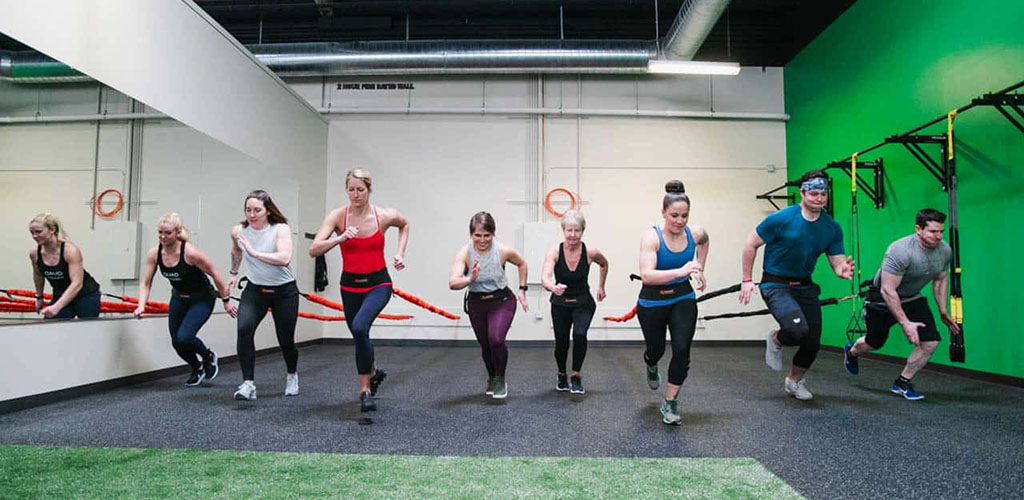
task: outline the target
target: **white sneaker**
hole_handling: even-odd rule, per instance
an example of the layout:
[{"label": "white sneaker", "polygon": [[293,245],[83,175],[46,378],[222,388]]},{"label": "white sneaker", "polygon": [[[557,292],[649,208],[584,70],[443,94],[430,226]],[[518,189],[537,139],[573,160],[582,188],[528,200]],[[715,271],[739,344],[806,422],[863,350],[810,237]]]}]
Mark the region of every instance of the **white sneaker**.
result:
[{"label": "white sneaker", "polygon": [[253,382],[244,381],[238,388],[234,394],[234,398],[237,400],[242,400],[255,401],[257,398],[256,388]]},{"label": "white sneaker", "polygon": [[295,396],[299,394],[299,382],[297,373],[289,373],[286,377],[286,385],[284,393],[285,396]]},{"label": "white sneaker", "polygon": [[797,399],[803,401],[807,401],[812,399],[813,395],[810,391],[806,389],[804,379],[795,382],[786,377],[785,380],[785,391]]},{"label": "white sneaker", "polygon": [[780,371],[783,369],[782,354],[782,347],[776,344],[774,339],[776,330],[770,330],[766,336],[765,362],[773,371]]}]

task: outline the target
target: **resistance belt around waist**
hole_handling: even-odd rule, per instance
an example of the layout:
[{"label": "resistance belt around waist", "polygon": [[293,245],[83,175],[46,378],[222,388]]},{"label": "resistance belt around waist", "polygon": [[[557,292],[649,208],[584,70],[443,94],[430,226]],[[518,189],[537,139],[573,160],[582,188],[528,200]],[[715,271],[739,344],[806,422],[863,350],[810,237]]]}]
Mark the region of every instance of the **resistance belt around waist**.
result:
[{"label": "resistance belt around waist", "polygon": [[550,302],[555,305],[572,308],[575,307],[586,306],[593,303],[593,298],[589,293],[582,295],[567,295],[563,293],[563,295],[559,296],[552,294],[550,298]]},{"label": "resistance belt around waist", "polygon": [[762,283],[777,283],[786,284],[790,286],[810,286],[815,284],[810,277],[802,278],[786,277],[772,274],[764,270],[762,277]]},{"label": "resistance belt around waist", "polygon": [[639,299],[652,300],[668,300],[694,293],[690,280],[686,280],[676,284],[656,285],[643,285],[639,295]]},{"label": "resistance belt around waist", "polygon": [[347,289],[369,289],[382,284],[391,284],[391,279],[386,267],[375,272],[363,274],[343,272],[341,278],[340,287]]},{"label": "resistance belt around waist", "polygon": [[512,291],[507,287],[505,288],[489,292],[473,292],[467,291],[464,297],[464,312],[469,313],[469,304],[482,304],[500,301],[513,295]]}]

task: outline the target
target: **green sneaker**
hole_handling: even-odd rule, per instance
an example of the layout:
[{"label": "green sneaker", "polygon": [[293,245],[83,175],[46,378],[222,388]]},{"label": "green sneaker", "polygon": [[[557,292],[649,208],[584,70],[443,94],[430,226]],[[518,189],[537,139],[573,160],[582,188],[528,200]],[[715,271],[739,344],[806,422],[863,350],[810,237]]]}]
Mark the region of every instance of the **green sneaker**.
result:
[{"label": "green sneaker", "polygon": [[494,391],[494,381],[495,377],[491,376],[489,376],[487,380],[487,387],[485,393],[487,395],[492,395]]},{"label": "green sneaker", "polygon": [[663,416],[663,423],[670,425],[680,425],[681,417],[678,412],[678,401],[674,399],[670,400],[666,399],[662,403],[660,407],[660,411]]},{"label": "green sneaker", "polygon": [[507,397],[508,392],[507,388],[507,384],[504,376],[495,376],[494,379],[494,384],[493,389],[492,398],[497,399],[503,399]]},{"label": "green sneaker", "polygon": [[646,375],[647,383],[650,389],[657,390],[660,386],[661,382],[661,378],[660,374],[656,365],[654,366],[648,366],[647,368]]}]

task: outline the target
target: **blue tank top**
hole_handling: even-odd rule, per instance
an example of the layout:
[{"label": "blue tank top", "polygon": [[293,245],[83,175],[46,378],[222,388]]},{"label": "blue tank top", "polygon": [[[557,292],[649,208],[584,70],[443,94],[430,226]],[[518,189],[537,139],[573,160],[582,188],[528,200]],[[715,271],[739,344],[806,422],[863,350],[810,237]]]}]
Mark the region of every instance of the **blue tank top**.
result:
[{"label": "blue tank top", "polygon": [[[695,242],[689,227],[684,225],[684,230],[687,240],[687,247],[682,252],[674,252],[669,249],[666,243],[661,230],[658,226],[653,226],[659,239],[659,247],[657,251],[657,257],[656,270],[667,270],[680,268],[695,258]],[[666,300],[638,299],[638,305],[645,307],[654,307],[670,305],[688,299],[695,299],[695,292]],[[667,285],[676,284],[688,280],[688,277],[682,277],[666,283]]]}]

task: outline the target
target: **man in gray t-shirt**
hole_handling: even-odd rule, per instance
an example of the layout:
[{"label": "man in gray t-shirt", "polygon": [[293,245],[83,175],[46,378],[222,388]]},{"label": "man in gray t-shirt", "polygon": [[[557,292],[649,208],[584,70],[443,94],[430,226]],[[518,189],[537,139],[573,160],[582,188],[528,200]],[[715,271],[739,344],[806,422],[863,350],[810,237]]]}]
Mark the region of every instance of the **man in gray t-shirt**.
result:
[{"label": "man in gray t-shirt", "polygon": [[947,272],[951,259],[951,247],[942,240],[946,215],[933,209],[922,209],[916,216],[915,234],[898,239],[888,247],[880,269],[875,277],[864,307],[864,317],[867,335],[847,344],[844,349],[844,363],[850,373],[856,375],[859,371],[857,356],[883,347],[892,325],[899,324],[908,340],[914,347],[901,374],[889,390],[910,400],[924,399],[924,395],[918,394],[909,380],[926,365],[941,338],[926,299],[920,292],[930,282],[942,320],[953,334],[960,330],[948,313],[946,299],[948,287]]}]

